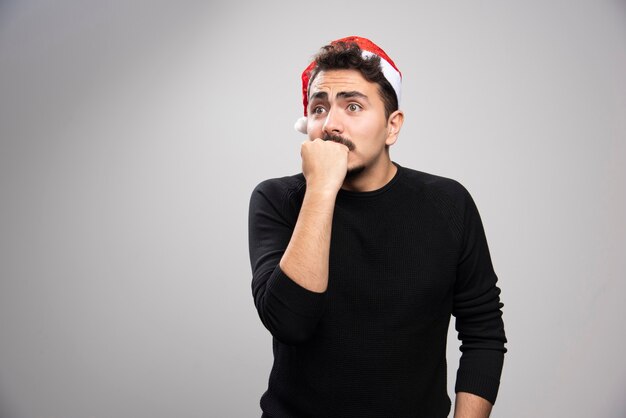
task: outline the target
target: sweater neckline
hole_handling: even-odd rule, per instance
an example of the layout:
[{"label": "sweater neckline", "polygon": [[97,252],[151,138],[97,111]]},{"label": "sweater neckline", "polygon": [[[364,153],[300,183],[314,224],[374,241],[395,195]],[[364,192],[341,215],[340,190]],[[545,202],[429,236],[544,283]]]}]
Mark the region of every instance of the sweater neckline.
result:
[{"label": "sweater neckline", "polygon": [[397,162],[391,161],[397,168],[396,172],[392,178],[383,186],[381,188],[370,191],[363,192],[340,189],[337,196],[343,198],[358,199],[371,198],[379,196],[383,194],[392,188],[395,184],[400,176],[403,169]]}]

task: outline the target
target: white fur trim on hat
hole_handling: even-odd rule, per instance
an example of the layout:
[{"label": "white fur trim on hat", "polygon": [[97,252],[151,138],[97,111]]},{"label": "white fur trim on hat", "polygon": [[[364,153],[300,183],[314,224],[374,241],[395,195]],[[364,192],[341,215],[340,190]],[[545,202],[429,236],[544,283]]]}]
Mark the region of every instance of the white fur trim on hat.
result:
[{"label": "white fur trim on hat", "polygon": [[[400,105],[401,93],[401,87],[402,81],[400,73],[385,59],[382,57],[380,57],[380,64],[383,74],[394,90],[397,96],[398,106]],[[363,50],[361,55],[366,58],[377,55],[369,51]]]},{"label": "white fur trim on hat", "polygon": [[307,134],[307,118],[308,117],[304,116],[300,118],[299,118],[294,125],[294,129],[299,132],[305,134]]}]

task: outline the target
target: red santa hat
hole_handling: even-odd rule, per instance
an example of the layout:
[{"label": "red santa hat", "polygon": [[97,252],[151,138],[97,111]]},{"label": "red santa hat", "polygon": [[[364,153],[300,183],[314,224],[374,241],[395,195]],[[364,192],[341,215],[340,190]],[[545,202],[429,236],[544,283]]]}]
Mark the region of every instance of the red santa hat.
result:
[{"label": "red santa hat", "polygon": [[[363,57],[368,58],[372,56],[378,56],[380,59],[380,65],[383,74],[394,90],[399,104],[401,95],[401,85],[402,77],[401,73],[389,56],[378,46],[368,39],[361,37],[351,36],[336,40],[331,42],[331,46],[341,42],[346,43],[355,43],[361,48]],[[308,92],[310,80],[310,76],[316,65],[315,60],[306,67],[301,76],[302,82],[302,88],[304,115],[296,121],[294,128],[298,131],[305,134],[307,133],[307,124]]]}]

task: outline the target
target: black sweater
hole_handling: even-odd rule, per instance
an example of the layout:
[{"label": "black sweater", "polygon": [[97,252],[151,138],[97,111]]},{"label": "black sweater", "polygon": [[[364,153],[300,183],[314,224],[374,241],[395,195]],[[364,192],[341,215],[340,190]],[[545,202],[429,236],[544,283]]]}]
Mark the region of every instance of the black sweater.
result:
[{"label": "black sweater", "polygon": [[476,206],[466,189],[456,181],[401,167],[397,163],[398,171],[392,180],[379,190],[359,193],[340,190],[337,197],[332,225],[328,289],[323,293],[316,293],[299,286],[282,272],[278,264],[288,244],[302,204],[306,183],[302,174],[264,181],[255,188],[250,201],[249,242],[253,274],[252,287],[256,307],[263,323],[273,336],[274,362],[267,390],[260,401],[265,416],[275,418],[357,418],[446,417],[451,409],[446,387],[446,341],[450,315],[455,315],[462,353],[455,391],[471,392],[495,403],[503,362],[505,337],[498,289],[483,228]]}]

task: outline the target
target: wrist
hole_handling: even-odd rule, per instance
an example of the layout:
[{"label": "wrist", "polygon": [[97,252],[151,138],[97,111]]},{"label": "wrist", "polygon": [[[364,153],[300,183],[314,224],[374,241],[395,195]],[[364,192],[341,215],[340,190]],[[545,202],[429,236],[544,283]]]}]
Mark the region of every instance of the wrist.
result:
[{"label": "wrist", "polygon": [[341,187],[341,184],[338,185],[330,183],[326,183],[311,181],[307,181],[306,186],[306,193],[322,198],[330,198],[334,199],[338,192]]}]

